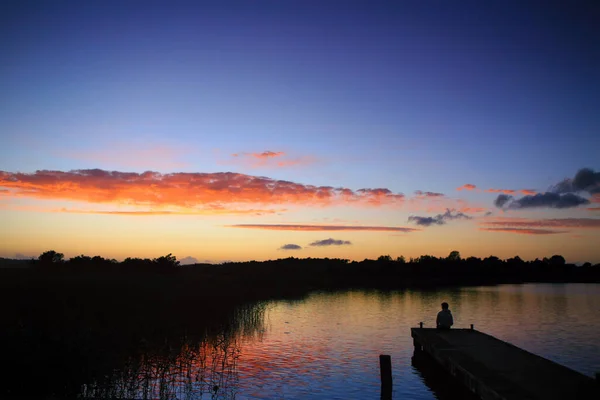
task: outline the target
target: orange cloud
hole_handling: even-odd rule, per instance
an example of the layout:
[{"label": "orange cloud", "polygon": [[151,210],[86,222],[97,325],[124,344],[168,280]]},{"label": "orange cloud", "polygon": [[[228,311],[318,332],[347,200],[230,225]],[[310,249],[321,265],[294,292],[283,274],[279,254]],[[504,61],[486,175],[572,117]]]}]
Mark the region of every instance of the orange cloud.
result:
[{"label": "orange cloud", "polygon": [[471,191],[476,189],[477,188],[476,185],[470,184],[465,184],[462,186],[457,188],[458,191],[465,190]]},{"label": "orange cloud", "polygon": [[537,235],[542,235],[557,234],[568,233],[568,231],[559,231],[544,229],[539,229],[517,228],[481,228],[478,230],[485,231],[497,232],[512,233],[520,234]]},{"label": "orange cloud", "polygon": [[382,206],[399,205],[403,203],[404,195],[382,188],[352,190],[347,188],[336,188],[329,186],[317,186],[301,184],[293,182],[230,172],[220,173],[180,173],[162,174],[155,172],[134,173],[92,169],[65,172],[41,170],[31,174],[6,172],[0,171],[0,187],[12,190],[12,196],[46,199],[72,200],[93,203],[106,203],[150,207],[178,207],[186,209],[196,209],[235,208],[241,205],[260,204],[294,204],[306,206],[330,206],[342,204],[360,206]]},{"label": "orange cloud", "polygon": [[336,225],[321,225],[277,224],[237,224],[235,225],[229,225],[227,227],[252,229],[275,230],[306,231],[375,231],[398,232],[410,232],[419,231],[420,229],[405,227],[372,226],[358,226]]}]

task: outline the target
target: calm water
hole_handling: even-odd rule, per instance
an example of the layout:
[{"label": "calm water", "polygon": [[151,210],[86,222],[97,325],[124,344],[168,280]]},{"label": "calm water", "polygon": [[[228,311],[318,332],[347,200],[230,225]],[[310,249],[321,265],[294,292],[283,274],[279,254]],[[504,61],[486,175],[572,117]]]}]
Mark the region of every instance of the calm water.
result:
[{"label": "calm water", "polygon": [[[441,301],[448,301],[455,318],[455,327],[467,327],[472,323],[480,330],[591,376],[600,369],[600,346],[596,337],[600,331],[600,284],[530,284],[467,288],[430,292],[411,290],[391,293],[357,292],[314,294],[301,301],[276,301],[267,303],[247,329],[215,340],[186,348],[179,354],[159,360],[148,360],[142,365],[132,366],[130,370],[116,371],[109,394],[115,397],[251,399],[377,399],[380,394],[378,355],[384,353],[392,356],[394,386],[393,399],[432,399],[444,396],[432,385],[423,369],[412,367],[413,346],[409,328],[423,321],[426,327],[432,327]],[[107,393],[105,389],[91,385],[84,388],[82,395],[91,397]]]}]

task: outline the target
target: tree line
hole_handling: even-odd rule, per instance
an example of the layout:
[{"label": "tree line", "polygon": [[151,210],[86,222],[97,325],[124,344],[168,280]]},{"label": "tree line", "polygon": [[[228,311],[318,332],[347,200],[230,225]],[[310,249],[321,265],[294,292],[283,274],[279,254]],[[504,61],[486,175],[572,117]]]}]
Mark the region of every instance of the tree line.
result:
[{"label": "tree line", "polygon": [[377,258],[354,261],[338,258],[297,258],[293,257],[264,261],[226,262],[219,264],[203,264],[183,265],[171,254],[152,259],[146,258],[127,258],[122,261],[95,256],[80,255],[66,260],[63,254],[52,250],[42,253],[37,259],[30,262],[32,271],[72,274],[92,273],[97,274],[113,273],[117,275],[158,276],[170,275],[175,279],[179,276],[204,284],[208,282],[239,286],[241,291],[251,288],[280,292],[294,288],[315,288],[320,289],[352,287],[377,288],[399,288],[413,286],[461,285],[533,282],[600,282],[600,264],[585,263],[581,266],[567,263],[564,257],[558,254],[530,261],[526,261],[517,256],[503,260],[496,256],[463,258],[458,251],[451,251],[447,257],[424,255],[406,260],[403,256],[394,258],[389,255],[383,255]]}]

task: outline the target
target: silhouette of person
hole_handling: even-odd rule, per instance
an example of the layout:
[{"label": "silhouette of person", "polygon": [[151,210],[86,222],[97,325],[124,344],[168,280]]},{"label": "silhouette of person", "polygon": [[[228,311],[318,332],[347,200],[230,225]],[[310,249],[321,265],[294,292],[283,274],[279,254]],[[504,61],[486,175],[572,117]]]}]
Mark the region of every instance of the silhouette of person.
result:
[{"label": "silhouette of person", "polygon": [[448,303],[444,302],[441,305],[442,309],[437,315],[436,321],[436,325],[437,329],[450,329],[453,324],[453,317],[449,307]]}]

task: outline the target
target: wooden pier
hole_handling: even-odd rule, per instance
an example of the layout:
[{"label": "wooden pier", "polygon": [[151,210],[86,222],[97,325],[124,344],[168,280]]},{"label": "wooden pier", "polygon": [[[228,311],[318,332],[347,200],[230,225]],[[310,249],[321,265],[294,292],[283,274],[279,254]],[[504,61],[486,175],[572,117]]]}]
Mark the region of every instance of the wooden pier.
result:
[{"label": "wooden pier", "polygon": [[600,399],[600,383],[589,377],[556,363],[531,353],[491,336],[473,329],[460,329],[440,330],[433,328],[411,328],[411,335],[414,341],[415,351],[422,351],[428,354],[455,378],[483,400],[530,400],[545,399],[549,400],[578,399]]}]

